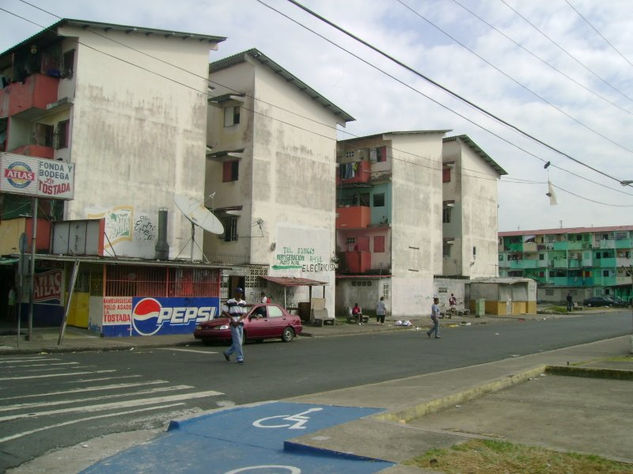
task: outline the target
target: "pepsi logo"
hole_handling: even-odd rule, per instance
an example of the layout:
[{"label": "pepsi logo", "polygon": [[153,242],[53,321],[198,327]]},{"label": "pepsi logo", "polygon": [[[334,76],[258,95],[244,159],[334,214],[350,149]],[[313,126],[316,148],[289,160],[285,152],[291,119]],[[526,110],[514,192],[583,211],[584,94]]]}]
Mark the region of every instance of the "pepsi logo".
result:
[{"label": "pepsi logo", "polygon": [[139,300],[134,306],[132,310],[132,324],[135,331],[139,334],[145,336],[150,336],[159,332],[163,326],[186,326],[206,321],[213,318],[216,313],[216,308],[212,306],[169,306],[162,304],[156,299],[147,297]]},{"label": "pepsi logo", "polygon": [[158,301],[152,298],[142,298],[134,307],[132,313],[132,323],[135,330],[142,335],[151,335],[155,334],[160,330],[161,326],[158,322],[162,306]]}]

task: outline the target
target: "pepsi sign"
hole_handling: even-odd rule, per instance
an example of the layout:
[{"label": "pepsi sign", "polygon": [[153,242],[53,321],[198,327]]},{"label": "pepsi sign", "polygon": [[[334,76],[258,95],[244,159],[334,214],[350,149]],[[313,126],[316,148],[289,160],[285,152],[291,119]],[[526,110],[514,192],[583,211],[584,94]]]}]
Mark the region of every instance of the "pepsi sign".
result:
[{"label": "pepsi sign", "polygon": [[132,312],[131,316],[132,330],[132,335],[148,336],[155,335],[192,333],[198,323],[213,319],[219,311],[219,298],[172,298],[134,297],[132,301]]}]

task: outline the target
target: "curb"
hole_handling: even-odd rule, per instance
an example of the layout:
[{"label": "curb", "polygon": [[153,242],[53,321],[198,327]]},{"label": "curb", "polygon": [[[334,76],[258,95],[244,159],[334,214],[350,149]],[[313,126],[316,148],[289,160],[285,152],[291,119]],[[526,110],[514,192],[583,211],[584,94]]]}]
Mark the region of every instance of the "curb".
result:
[{"label": "curb", "polygon": [[547,366],[541,365],[536,367],[522,372],[518,374],[507,376],[479,385],[463,391],[432,400],[398,411],[383,414],[375,415],[374,418],[385,421],[397,422],[404,424],[431,413],[478,398],[484,395],[495,392],[535,377],[545,372]]},{"label": "curb", "polygon": [[572,366],[546,366],[545,372],[552,375],[571,376],[595,378],[599,378],[621,380],[633,380],[633,370],[612,369],[602,368],[574,367]]}]

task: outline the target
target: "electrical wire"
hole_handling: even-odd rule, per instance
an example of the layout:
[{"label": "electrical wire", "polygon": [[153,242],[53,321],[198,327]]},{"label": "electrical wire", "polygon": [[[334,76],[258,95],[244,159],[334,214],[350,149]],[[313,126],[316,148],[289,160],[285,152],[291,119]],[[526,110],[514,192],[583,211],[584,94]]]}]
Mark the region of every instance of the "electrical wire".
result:
[{"label": "electrical wire", "polygon": [[490,23],[473,11],[457,0],[451,0],[456,4],[467,12],[502,36],[549,68],[558,73],[581,88],[616,108],[628,114],[633,114],[631,111],[614,102],[595,91],[589,88],[569,75],[559,69],[555,66],[512,38],[501,30]]},{"label": "electrical wire", "polygon": [[[445,35],[464,49],[468,51],[472,54],[523,89],[570,119],[582,127],[607,141],[621,149],[633,154],[633,150],[619,143],[600,132],[582,122],[578,119],[551,102],[544,97],[520,82],[512,76],[501,69],[470,48],[446,31],[422,15],[417,11],[405,3],[401,0],[394,0],[414,14]],[[627,111],[630,115],[632,113]]]},{"label": "electrical wire", "polygon": [[610,42],[591,22],[576,8],[574,6],[569,0],[564,0],[574,12],[592,29],[624,60],[631,66],[633,67],[633,63]]},{"label": "electrical wire", "polygon": [[[547,143],[524,131],[518,127],[504,120],[480,106],[440,84],[410,66],[388,54],[377,47],[371,44],[322,16],[311,10],[295,0],[286,0],[316,18],[342,33],[346,35],[393,62],[408,71],[421,78],[452,96],[465,103],[489,117],[502,124],[514,130],[525,137],[549,149],[550,150],[610,179],[620,183],[620,180],[579,160]],[[262,0],[257,1],[263,4]]]},{"label": "electrical wire", "polygon": [[[383,71],[375,66],[341,47],[282,13],[278,12],[287,18],[321,37],[325,40],[342,49],[368,65],[382,72],[397,81],[423,95],[432,101],[456,114],[475,125],[527,154],[545,162],[545,160],[518,146],[498,135],[477,124],[466,117],[436,101],[414,88]],[[98,36],[105,38],[123,46],[187,73],[230,90],[239,91],[205,77],[139,50],[93,30],[88,30]],[[91,46],[79,41],[79,43],[95,51],[106,55],[114,59],[119,60],[150,73],[155,74],[166,79],[205,95],[207,91],[203,92],[193,87],[108,53]],[[310,133],[335,141],[336,139],[279,119],[255,110],[244,107],[245,109],[261,116]],[[308,117],[302,116],[288,109],[283,108],[271,103],[252,97],[253,99],[264,103],[332,129],[330,125],[322,123]],[[614,191],[632,195],[607,186],[552,164],[552,166],[592,183]],[[33,21],[0,7],[0,10],[44,29],[50,29]],[[19,0],[24,3],[59,19],[61,17],[23,0]],[[414,162],[392,157],[392,159],[399,160],[415,165],[437,170],[437,167],[423,165],[418,162]],[[430,159],[414,153],[393,148],[393,150],[402,152],[418,158]],[[358,138],[362,138],[344,130],[338,129],[338,131]],[[480,177],[470,174],[474,179],[488,179],[492,180],[497,178]],[[462,171],[476,172],[464,167]],[[263,5],[276,11],[278,11],[268,5]]]},{"label": "electrical wire", "polygon": [[604,79],[603,78],[564,48],[540,29],[526,17],[513,7],[506,2],[506,0],[498,0],[503,4],[521,18],[533,28],[565,54],[586,70],[589,72],[603,83],[630,101],[633,101],[633,98],[632,98]]}]

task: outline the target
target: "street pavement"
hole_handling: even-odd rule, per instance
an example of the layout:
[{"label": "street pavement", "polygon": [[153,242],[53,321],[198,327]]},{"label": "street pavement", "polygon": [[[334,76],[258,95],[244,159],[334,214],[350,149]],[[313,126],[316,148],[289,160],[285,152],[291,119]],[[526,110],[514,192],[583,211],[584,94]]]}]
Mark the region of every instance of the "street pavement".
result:
[{"label": "street pavement", "polygon": [[[281,401],[214,411],[188,420],[174,420],[167,431],[102,461],[82,466],[88,473],[119,472],[121,465],[132,471],[155,472],[227,472],[245,472],[256,467],[262,472],[362,472],[411,473],[424,471],[402,463],[431,449],[445,447],[474,438],[500,439],[559,450],[596,454],[612,459],[633,463],[633,359],[630,335],[607,340],[493,362],[379,383],[301,396]],[[63,351],[103,350],[129,350],[133,348],[199,344],[189,335],[124,338],[100,338],[78,328],[68,328],[60,346],[58,330],[35,329],[31,341],[18,340],[16,335],[0,335],[0,354]],[[361,326],[346,324],[319,327],[305,326],[305,337],[334,337],[390,331],[419,331],[421,344],[441,344],[442,340],[427,339],[424,333],[429,318],[420,318],[410,327],[395,326],[393,320],[383,326],[372,323]],[[571,317],[585,313],[567,315],[530,315],[508,318],[467,316],[441,320],[443,338],[450,338],[452,328],[465,325]],[[281,419],[287,421],[271,426],[280,430],[279,437],[262,437],[278,445],[257,446],[241,435],[264,419]],[[30,462],[9,472],[54,472],[61,455],[57,453]],[[260,460],[241,458],[227,448],[236,445],[238,453],[260,453],[258,459],[272,459],[265,465],[278,467],[264,471]],[[216,471],[204,452],[216,448],[216,458],[233,460],[228,464],[218,464]],[[241,415],[245,428],[235,427],[234,437],[224,431]],[[330,414],[345,407],[350,410],[367,409],[347,416]],[[260,422],[259,428],[272,427]],[[234,443],[244,442],[243,449]]]}]

